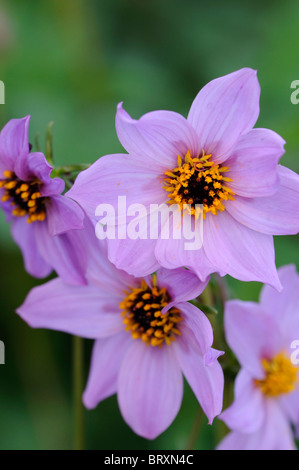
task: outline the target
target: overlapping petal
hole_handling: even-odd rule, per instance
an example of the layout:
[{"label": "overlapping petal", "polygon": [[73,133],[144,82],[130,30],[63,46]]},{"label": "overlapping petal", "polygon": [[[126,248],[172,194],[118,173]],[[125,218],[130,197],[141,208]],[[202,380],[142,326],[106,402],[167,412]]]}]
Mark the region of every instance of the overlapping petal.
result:
[{"label": "overlapping petal", "polygon": [[177,414],[181,405],[183,390],[183,385],[182,374],[178,363],[173,354],[172,348],[168,347],[159,349],[151,347],[146,347],[140,341],[136,341],[129,349],[124,357],[120,370],[118,381],[118,401],[123,416],[125,420],[136,433],[148,439],[153,439],[166,430]]},{"label": "overlapping petal", "polygon": [[21,307],[17,309],[17,313],[33,328],[47,328],[61,331],[91,339],[104,338],[118,333],[124,330],[119,310],[119,305],[115,300],[92,285],[80,286],[74,286],[66,284],[60,279],[55,279],[41,286],[32,289]]},{"label": "overlapping petal", "polygon": [[221,163],[227,159],[236,145],[241,135],[250,131],[255,124],[259,114],[259,106],[260,88],[255,71],[249,68],[242,69],[214,80],[210,82],[202,88],[193,102],[187,119],[197,132],[200,140],[200,144],[205,153],[213,155],[213,161],[217,163]]}]

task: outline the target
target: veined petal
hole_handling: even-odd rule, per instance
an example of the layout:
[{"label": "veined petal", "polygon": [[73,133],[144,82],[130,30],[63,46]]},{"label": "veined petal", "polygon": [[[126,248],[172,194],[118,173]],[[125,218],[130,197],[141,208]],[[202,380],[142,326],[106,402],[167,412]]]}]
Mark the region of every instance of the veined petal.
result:
[{"label": "veined petal", "polygon": [[291,346],[292,341],[299,339],[299,316],[295,313],[299,311],[299,298],[298,294],[299,290],[299,276],[294,265],[289,265],[279,268],[278,273],[283,289],[281,293],[279,293],[269,286],[263,286],[260,296],[260,303],[263,309],[269,313],[279,326],[281,332],[285,339],[285,344],[290,354],[292,353]]},{"label": "veined petal", "polygon": [[191,335],[185,334],[181,336],[177,342],[173,344],[179,362],[185,377],[197,398],[203,410],[207,416],[211,425],[216,416],[220,414],[222,408],[224,381],[223,371],[217,360],[207,365],[201,355],[201,352],[198,346],[194,341],[190,330]]},{"label": "veined petal", "polygon": [[252,230],[239,223],[226,211],[226,210],[216,215],[208,214],[205,221],[204,228],[204,250],[211,263],[216,266],[220,270],[242,281],[256,281],[270,284],[278,290],[282,288],[277,273],[275,265],[275,257],[273,239],[270,235],[266,235]]},{"label": "veined petal", "polygon": [[15,219],[11,227],[12,236],[14,240],[20,248],[22,252],[26,271],[33,276],[39,278],[43,278],[48,276],[52,272],[52,268],[42,257],[38,250],[35,235],[34,227],[31,225],[29,225],[24,217],[20,218],[15,218]]},{"label": "veined petal", "polygon": [[[156,172],[151,168],[146,168],[135,161],[130,156],[123,154],[118,154],[114,155],[107,155],[101,158],[87,169],[79,174],[73,187],[65,194],[79,203],[93,220],[95,219],[95,211],[99,204],[111,204],[114,208],[117,217],[118,202],[118,196],[126,196],[126,206],[136,203],[141,203],[147,207],[151,204],[163,202],[167,198],[166,193],[163,189],[160,174]],[[124,213],[118,214],[118,216],[124,217]]]},{"label": "veined petal", "polygon": [[162,347],[161,349],[154,347],[147,347],[140,341],[136,341],[130,348],[124,357],[120,370],[118,382],[118,400],[121,412],[125,420],[135,433],[149,439],[153,439],[167,429],[176,416],[181,405],[183,390],[183,383],[181,371],[174,355],[171,347]]},{"label": "veined petal", "polygon": [[48,225],[45,223],[34,222],[36,241],[39,252],[43,258],[57,273],[66,283],[82,285],[86,283],[85,275],[87,259],[86,258],[86,251],[80,232],[82,230],[71,230],[66,233],[54,236],[49,235]]},{"label": "veined petal", "polygon": [[29,145],[28,134],[29,130],[30,116],[26,116],[25,118],[19,119],[12,119],[5,125],[0,134],[0,160],[2,169],[16,172],[18,176],[22,179],[22,170],[26,164],[26,158],[29,152]]},{"label": "veined petal", "polygon": [[83,395],[83,402],[86,408],[91,409],[95,408],[101,401],[117,392],[117,382],[120,366],[128,348],[132,343],[131,335],[126,332],[122,332],[107,338],[102,338],[95,341],[92,354],[90,369],[87,385]]},{"label": "veined petal", "polygon": [[246,371],[243,368],[236,378],[235,387],[235,399],[231,406],[222,413],[219,418],[232,430],[247,434],[257,431],[263,424],[265,417],[265,407],[264,398],[261,392],[254,384],[254,378]]},{"label": "veined petal", "polygon": [[169,111],[156,111],[145,114],[138,120],[133,120],[124,109],[121,102],[117,107],[116,122],[116,128],[119,140],[128,153],[132,155],[137,161],[141,161],[150,168],[154,168],[162,172],[172,168],[177,165],[177,158],[179,154],[182,158],[189,151],[193,157],[198,156],[200,150],[199,139],[194,130],[184,117],[177,113]]},{"label": "veined petal", "polygon": [[123,327],[121,316],[118,312],[118,304],[107,294],[99,291],[97,287],[92,285],[80,286],[73,286],[66,284],[60,279],[55,279],[47,283],[31,290],[22,306],[17,309],[17,313],[33,328],[48,328],[91,339],[104,338],[113,335],[122,331]]},{"label": "veined petal", "polygon": [[84,225],[83,220],[84,222],[85,215],[83,211],[76,202],[67,197],[63,196],[53,196],[50,201],[47,207],[47,217],[49,233],[52,237],[53,236],[64,233],[70,230],[75,229],[83,229]]},{"label": "veined petal", "polygon": [[244,68],[237,71],[209,82],[198,94],[193,102],[187,119],[196,131],[200,139],[200,144],[205,153],[213,155],[213,162],[220,163],[227,159],[236,145],[241,135],[249,132],[256,123],[259,113],[259,108],[260,88],[255,71],[249,68]]},{"label": "veined petal", "polygon": [[204,282],[199,281],[198,277],[191,271],[183,268],[179,268],[171,270],[160,268],[157,273],[157,282],[160,287],[166,287],[171,296],[171,300],[173,304],[179,302],[192,300],[199,296],[204,290],[208,283],[209,279]]},{"label": "veined petal", "polygon": [[239,222],[245,226],[262,233],[274,235],[298,234],[299,230],[299,175],[280,165],[278,169],[280,181],[280,185],[276,193],[269,197],[260,197],[248,199],[241,197],[235,197],[235,201],[226,201],[225,205],[228,212]]},{"label": "veined petal", "polygon": [[224,320],[226,338],[229,345],[237,357],[239,362],[246,370],[250,372],[255,379],[261,379],[265,376],[261,361],[264,358],[272,357],[281,352],[284,346],[282,336],[276,323],[262,308],[259,304],[252,302],[246,302],[235,300],[226,302]]},{"label": "veined petal", "polygon": [[277,190],[279,185],[278,166],[278,162],[284,152],[284,146],[285,142],[279,135],[272,131],[267,129],[254,129],[242,136],[241,136],[231,156],[225,163],[229,168],[229,172],[224,175],[234,180],[227,185],[239,196],[248,197],[272,196]]},{"label": "veined petal", "polygon": [[296,448],[292,435],[291,429],[286,418],[278,406],[277,402],[268,400],[266,404],[266,413],[264,423],[258,431],[250,434],[235,432],[228,434],[220,444],[217,450],[295,450]]},{"label": "veined petal", "polygon": [[181,311],[183,319],[179,326],[181,335],[179,340],[186,338],[188,338],[184,341],[188,342],[189,348],[199,353],[203,359],[210,350],[213,343],[213,331],[209,320],[203,312],[192,304],[188,302],[182,302],[180,303],[175,303],[175,307]]}]

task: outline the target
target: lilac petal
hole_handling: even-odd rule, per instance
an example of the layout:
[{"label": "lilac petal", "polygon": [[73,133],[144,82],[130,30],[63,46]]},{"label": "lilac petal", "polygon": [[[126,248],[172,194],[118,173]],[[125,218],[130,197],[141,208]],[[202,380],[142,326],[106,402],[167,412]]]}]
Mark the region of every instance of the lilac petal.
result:
[{"label": "lilac petal", "polygon": [[188,302],[183,302],[179,303],[175,303],[175,307],[179,309],[182,313],[183,321],[179,325],[180,332],[182,337],[187,337],[190,348],[195,350],[199,350],[202,357],[205,357],[210,350],[213,343],[213,331],[210,323],[207,317],[200,309],[196,307],[192,304]]},{"label": "lilac petal", "polygon": [[124,357],[120,370],[118,382],[118,400],[121,412],[125,420],[135,433],[148,439],[153,439],[167,429],[176,416],[180,408],[183,394],[183,384],[182,375],[174,355],[171,347],[163,347],[160,349],[152,346],[146,347],[143,341],[137,340],[130,348]]},{"label": "lilac petal", "polygon": [[267,129],[254,129],[241,137],[231,156],[225,163],[229,168],[229,172],[224,175],[234,180],[229,183],[229,187],[237,194],[244,197],[250,197],[271,196],[277,189],[279,184],[278,167],[278,162],[284,152],[284,147],[285,142],[279,135],[272,131]]},{"label": "lilac petal", "polygon": [[212,424],[214,418],[219,415],[222,409],[224,378],[222,369],[217,360],[207,366],[201,354],[201,351],[194,339],[193,333],[189,329],[189,335],[185,328],[184,333],[174,345],[177,357],[185,377],[197,398],[203,410],[207,416],[210,424]]},{"label": "lilac petal", "polygon": [[[126,196],[126,200],[127,208],[130,204],[137,203],[141,203],[147,207],[151,204],[157,203],[158,204],[166,200],[166,193],[162,186],[160,175],[153,171],[152,167],[148,168],[124,154],[118,154],[114,155],[107,155],[101,158],[87,169],[79,174],[72,188],[65,194],[80,203],[91,219],[95,219],[95,211],[99,204],[112,204],[117,210],[118,200],[118,196]],[[120,216],[125,215],[121,213]]]},{"label": "lilac petal", "polygon": [[259,304],[252,302],[245,302],[236,300],[232,300],[225,303],[225,313],[224,320],[226,339],[230,347],[237,357],[241,365],[257,379],[263,379],[264,373],[261,361],[264,358],[270,358],[279,353],[283,348],[283,340],[278,327],[270,315],[264,312],[262,308]]},{"label": "lilac petal", "polygon": [[278,273],[283,289],[281,293],[279,293],[269,286],[263,286],[260,296],[260,302],[263,309],[268,312],[279,325],[281,332],[284,336],[285,340],[285,344],[289,344],[289,353],[293,352],[290,348],[292,341],[299,339],[299,316],[294,313],[299,311],[299,298],[298,294],[299,290],[299,276],[294,265],[290,265],[279,268]]},{"label": "lilac petal", "polygon": [[279,400],[281,407],[283,411],[286,415],[291,423],[293,423],[294,427],[298,430],[299,422],[299,388],[297,387],[298,388],[291,393],[284,395],[281,396]]},{"label": "lilac petal", "polygon": [[254,198],[248,199],[241,197],[236,197],[234,201],[226,201],[226,210],[240,223],[252,229],[266,234],[277,235],[297,234],[299,231],[299,176],[295,173],[285,167],[279,166],[280,185],[276,193],[270,197]]},{"label": "lilac petal", "polygon": [[121,102],[117,107],[116,122],[116,128],[119,140],[128,153],[134,156],[138,161],[142,161],[151,168],[161,171],[173,168],[177,166],[177,158],[179,154],[183,158],[189,150],[192,156],[198,156],[200,151],[199,139],[194,130],[184,117],[177,113],[169,111],[156,111],[148,113],[143,116],[138,120],[133,120],[124,109]]},{"label": "lilac petal", "polygon": [[157,273],[157,284],[161,287],[166,287],[168,292],[171,297],[171,302],[173,303],[192,300],[199,296],[207,286],[209,279],[204,282],[199,281],[198,277],[191,271],[183,268],[179,268],[171,270],[160,268]]},{"label": "lilac petal", "polygon": [[129,239],[123,240],[108,240],[108,252],[109,260],[119,269],[123,270],[136,277],[144,277],[156,271],[159,267],[159,263],[154,254],[155,247],[157,240],[145,239],[137,239],[135,240]]},{"label": "lilac petal", "polygon": [[94,227],[90,220],[86,217],[84,221],[85,230],[79,232],[83,241],[85,240],[85,244],[87,260],[86,278],[101,289],[113,296],[123,300],[124,295],[124,291],[128,289],[128,286],[132,287],[136,287],[140,285],[140,280],[137,279],[124,271],[118,269],[108,260],[107,245],[107,241],[97,239]]},{"label": "lilac petal", "polygon": [[73,286],[66,284],[60,279],[55,279],[47,283],[31,290],[22,306],[18,308],[17,313],[33,328],[47,328],[60,331],[87,338],[95,339],[108,337],[124,330],[124,327],[117,302],[104,292],[99,291],[99,289],[93,285],[79,286]]},{"label": "lilac petal", "polygon": [[95,408],[101,401],[117,392],[117,381],[120,367],[124,356],[128,348],[132,343],[132,336],[127,332],[122,332],[107,338],[102,338],[95,341],[92,354],[90,370],[87,385],[83,395],[83,402],[86,408],[91,409]]},{"label": "lilac petal", "polygon": [[275,257],[273,239],[271,236],[256,232],[237,222],[226,210],[216,215],[207,214],[204,226],[204,249],[211,263],[215,265],[220,270],[242,281],[256,281],[269,284],[279,290],[281,287],[277,273],[275,263]]},{"label": "lilac petal", "polygon": [[185,250],[185,239],[175,239],[171,238],[167,240],[161,238],[157,240],[155,248],[155,256],[160,265],[171,270],[183,266],[192,270],[203,283],[211,273],[218,271],[218,269],[209,261],[203,248],[196,250]]},{"label": "lilac petal", "polygon": [[82,229],[84,226],[83,222],[85,215],[83,211],[77,203],[67,197],[63,196],[55,196],[51,198],[51,199],[47,207],[47,215],[49,235],[54,236],[66,232],[72,229]]},{"label": "lilac petal", "polygon": [[231,406],[222,413],[219,418],[231,429],[246,434],[256,432],[261,426],[265,418],[265,413],[264,398],[260,390],[255,386],[253,377],[245,370],[241,370],[236,379],[235,386],[235,399]]},{"label": "lilac petal", "polygon": [[22,170],[20,175],[19,172],[22,168],[29,152],[29,144],[28,137],[30,116],[26,116],[25,118],[19,119],[12,119],[5,125],[0,134],[0,154],[1,170],[15,171],[22,180]]},{"label": "lilac petal", "polygon": [[63,234],[52,237],[49,233],[47,224],[43,223],[35,222],[35,232],[38,249],[43,258],[57,273],[65,282],[72,284],[77,284],[81,285],[86,283],[85,275],[86,265],[86,251],[80,234],[81,230],[73,230]]},{"label": "lilac petal", "polygon": [[262,427],[256,432],[249,434],[234,432],[225,437],[218,447],[218,450],[295,450],[296,448],[292,435],[291,429],[284,415],[275,401],[268,400],[266,407],[266,416]]},{"label": "lilac petal", "polygon": [[227,159],[236,145],[241,135],[250,131],[256,122],[259,114],[259,107],[260,87],[256,75],[256,71],[248,68],[244,68],[240,70],[214,80],[209,83],[199,92],[192,105],[188,116],[188,120],[197,132],[200,139],[200,143],[206,154],[213,154],[213,162],[220,163]]},{"label": "lilac petal", "polygon": [[39,152],[29,153],[26,160],[26,167],[23,172],[23,179],[27,181],[38,179],[42,184],[40,188],[41,194],[44,197],[48,197],[54,195],[58,195],[62,193],[64,189],[65,185],[64,181],[60,178],[50,178],[53,169],[51,165],[47,162],[46,158],[43,153]]},{"label": "lilac petal", "polygon": [[20,248],[22,252],[26,271],[33,276],[39,278],[43,278],[48,276],[51,272],[52,268],[41,256],[38,250],[35,235],[34,229],[32,225],[28,224],[25,218],[16,218],[13,223],[11,227],[12,236],[14,240]]}]

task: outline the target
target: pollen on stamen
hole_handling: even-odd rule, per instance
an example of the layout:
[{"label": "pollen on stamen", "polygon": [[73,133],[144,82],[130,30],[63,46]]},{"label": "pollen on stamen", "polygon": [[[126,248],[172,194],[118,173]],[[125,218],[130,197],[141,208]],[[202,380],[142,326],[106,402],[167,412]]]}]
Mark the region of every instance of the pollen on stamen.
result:
[{"label": "pollen on stamen", "polygon": [[270,359],[262,359],[262,364],[265,374],[264,380],[255,380],[255,385],[260,388],[260,389],[265,396],[271,397],[275,397],[292,392],[295,388],[298,381],[298,368],[293,364],[288,356],[283,352]]},{"label": "pollen on stamen", "polygon": [[38,180],[27,182],[21,181],[12,171],[4,171],[3,175],[5,179],[0,179],[0,188],[4,189],[4,193],[1,198],[2,202],[9,202],[12,207],[12,215],[16,217],[27,217],[27,222],[30,223],[40,221],[44,221],[46,217],[46,204],[47,198],[41,196],[40,188],[41,184]]},{"label": "pollen on stamen", "polygon": [[167,306],[170,300],[170,296],[167,292],[166,288],[159,288],[157,285],[157,280],[155,275],[153,275],[153,286],[149,287],[143,279],[139,288],[133,288],[128,292],[126,292],[126,296],[120,304],[121,312],[126,331],[130,332],[133,339],[140,339],[148,346],[157,346],[161,348],[163,344],[169,345],[181,334],[177,325],[182,321],[181,313],[177,308],[173,307],[166,313],[162,314],[163,308]]},{"label": "pollen on stamen", "polygon": [[[222,175],[230,169],[227,167],[223,167],[211,161],[212,155],[207,155],[203,152],[201,158],[192,158],[189,150],[185,156],[184,161],[178,155],[178,166],[171,170],[165,172],[164,182],[165,184],[164,188],[168,194],[168,204],[177,204],[182,211],[185,205],[191,206],[191,214],[197,218],[202,213],[204,218],[209,211],[216,216],[218,211],[225,211],[224,201],[229,200],[234,200],[234,193],[226,184],[233,180]],[[199,205],[202,205],[202,212],[196,209]]]}]

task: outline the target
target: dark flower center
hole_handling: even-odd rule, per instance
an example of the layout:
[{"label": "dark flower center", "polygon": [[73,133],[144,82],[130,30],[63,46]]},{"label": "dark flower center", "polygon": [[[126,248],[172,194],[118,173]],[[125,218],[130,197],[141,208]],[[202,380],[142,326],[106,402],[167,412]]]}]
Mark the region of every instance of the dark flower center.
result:
[{"label": "dark flower center", "polygon": [[37,180],[29,182],[25,182],[21,180],[11,171],[4,171],[4,179],[0,179],[0,187],[5,190],[4,194],[1,199],[3,202],[10,201],[12,208],[12,214],[17,217],[23,217],[28,216],[27,222],[30,223],[37,221],[44,221],[46,217],[46,202],[47,198],[41,196],[40,190],[41,182]]},{"label": "dark flower center", "polygon": [[162,309],[168,305],[170,298],[166,288],[159,288],[156,284],[154,275],[153,280],[153,287],[149,287],[143,279],[140,287],[131,289],[127,292],[124,300],[119,304],[122,311],[123,321],[126,326],[126,331],[130,331],[133,339],[140,338],[148,345],[161,347],[164,342],[168,345],[175,340],[175,336],[180,334],[178,327],[178,323],[183,321],[179,310],[173,307],[166,313],[162,315]]},{"label": "dark flower center", "polygon": [[[188,150],[184,163],[179,155],[178,160],[178,167],[165,172],[166,178],[164,178],[165,185],[164,188],[169,193],[167,202],[170,204],[177,204],[181,210],[187,205],[191,206],[190,213],[198,217],[202,212],[205,219],[206,212],[210,212],[216,216],[218,210],[223,211],[226,209],[222,202],[229,199],[233,200],[234,192],[225,184],[233,180],[222,175],[230,169],[227,167],[222,167],[211,160],[211,155],[205,155],[204,152],[200,158],[192,158]],[[198,207],[202,204],[202,210]]]}]

